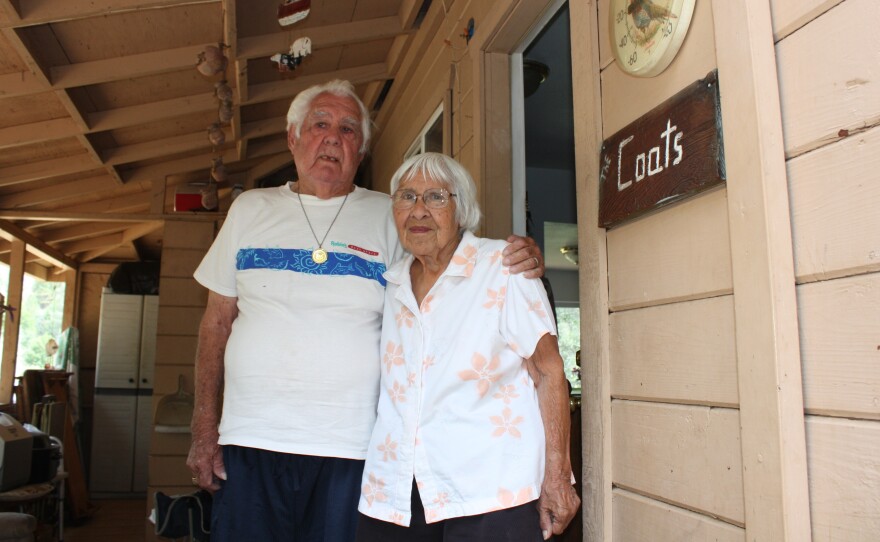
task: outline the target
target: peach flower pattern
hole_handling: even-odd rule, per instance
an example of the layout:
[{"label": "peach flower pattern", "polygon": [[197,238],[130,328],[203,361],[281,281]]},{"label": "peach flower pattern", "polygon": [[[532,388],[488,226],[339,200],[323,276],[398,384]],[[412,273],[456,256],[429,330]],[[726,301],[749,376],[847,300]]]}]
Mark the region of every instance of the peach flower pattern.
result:
[{"label": "peach flower pattern", "polygon": [[390,432],[386,437],[384,444],[380,444],[376,447],[382,454],[382,461],[389,461],[389,459],[393,461],[397,461],[397,457],[396,452],[398,446],[396,442],[391,439]]},{"label": "peach flower pattern", "polygon": [[521,416],[511,419],[512,413],[511,409],[506,406],[502,412],[502,416],[490,416],[490,420],[495,427],[495,428],[492,434],[493,437],[501,437],[506,433],[515,438],[521,438],[521,432],[515,427],[524,421],[524,418]]},{"label": "peach flower pattern", "polygon": [[415,385],[416,376],[417,376],[415,372],[409,372],[407,378],[407,384],[410,388],[411,387]]},{"label": "peach flower pattern", "polygon": [[372,506],[374,500],[378,502],[384,502],[388,499],[384,492],[385,483],[382,479],[377,477],[371,472],[368,478],[368,483],[363,486],[362,491],[362,495],[367,502],[368,506]]},{"label": "peach flower pattern", "polygon": [[493,356],[492,361],[487,363],[486,358],[479,353],[475,353],[471,362],[473,369],[461,371],[457,374],[463,381],[477,380],[477,389],[480,397],[484,397],[492,384],[499,379],[501,375],[492,373],[498,368],[500,361],[499,356]]},{"label": "peach flower pattern", "polygon": [[401,403],[406,402],[406,388],[402,385],[396,380],[395,380],[392,387],[387,389],[390,398],[393,403]]},{"label": "peach flower pattern", "polygon": [[501,287],[497,292],[491,289],[487,289],[487,301],[483,305],[483,307],[489,309],[496,308],[501,309],[503,308],[506,294],[506,287]]},{"label": "peach flower pattern", "polygon": [[534,312],[542,318],[546,318],[547,314],[544,309],[541,300],[537,300],[529,302],[528,310]]},{"label": "peach flower pattern", "polygon": [[462,254],[455,254],[452,259],[452,263],[465,267],[464,271],[466,275],[471,275],[473,271],[475,264],[477,249],[475,246],[468,244],[461,249]]},{"label": "peach flower pattern", "polygon": [[414,321],[414,316],[412,312],[405,306],[403,306],[400,311],[395,317],[398,328],[404,328],[402,327],[412,328]]},{"label": "peach flower pattern", "polygon": [[445,505],[449,503],[449,499],[446,492],[438,492],[437,496],[433,500],[434,504],[441,508],[445,507]]},{"label": "peach flower pattern", "polygon": [[521,489],[515,494],[511,491],[505,488],[499,487],[497,496],[502,509],[510,508],[524,504],[533,501],[534,499],[531,488],[525,488]]},{"label": "peach flower pattern", "polygon": [[388,521],[395,524],[402,525],[403,525],[403,515],[398,512],[394,511],[388,515]]},{"label": "peach flower pattern", "polygon": [[428,314],[431,310],[431,304],[434,299],[434,295],[427,295],[423,300],[420,306],[420,309],[423,314]]},{"label": "peach flower pattern", "polygon": [[423,363],[423,370],[427,369],[435,364],[435,357],[433,356],[428,356],[424,358]]},{"label": "peach flower pattern", "polygon": [[520,397],[516,392],[516,386],[512,384],[509,385],[504,385],[500,387],[498,392],[493,395],[493,398],[502,400],[508,406],[512,400],[512,399]]},{"label": "peach flower pattern", "polygon": [[383,362],[386,367],[386,371],[390,374],[393,365],[403,365],[405,362],[403,355],[403,350],[402,345],[396,345],[393,341],[389,341],[386,346],[386,350],[383,358]]}]

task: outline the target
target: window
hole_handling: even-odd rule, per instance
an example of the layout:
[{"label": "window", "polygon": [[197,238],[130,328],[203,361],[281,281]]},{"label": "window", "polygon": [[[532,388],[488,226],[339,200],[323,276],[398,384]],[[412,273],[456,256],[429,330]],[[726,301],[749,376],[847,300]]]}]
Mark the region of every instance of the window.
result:
[{"label": "window", "polygon": [[[65,298],[65,283],[44,281],[25,273],[22,288],[22,300],[20,310],[15,310],[14,317],[19,319],[19,336],[15,369],[15,376],[21,376],[27,369],[43,369],[46,364],[53,364],[54,356],[47,355],[46,346],[50,339],[56,340],[60,337]],[[0,291],[4,296],[8,293],[9,267],[0,262]],[[7,330],[4,324],[3,333]]]},{"label": "window", "polygon": [[562,307],[556,306],[559,351],[564,363],[565,373],[574,390],[581,389],[580,372],[576,365],[576,354],[580,347],[580,311],[579,307]]},{"label": "window", "polygon": [[435,111],[410,147],[404,155],[404,160],[421,153],[428,152],[443,152],[443,142],[444,138],[443,127],[443,108],[442,103]]}]

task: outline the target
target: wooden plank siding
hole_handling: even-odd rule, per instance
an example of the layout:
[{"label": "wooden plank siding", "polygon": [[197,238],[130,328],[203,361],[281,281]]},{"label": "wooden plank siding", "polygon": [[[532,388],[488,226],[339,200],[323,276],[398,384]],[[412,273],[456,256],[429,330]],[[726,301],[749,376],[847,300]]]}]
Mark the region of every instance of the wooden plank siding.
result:
[{"label": "wooden plank siding", "polygon": [[612,404],[613,475],[616,486],[684,508],[721,519],[728,523],[742,526],[745,521],[738,410],[732,409],[679,405],[662,405],[654,403],[614,400]]},{"label": "wooden plank siding", "polygon": [[[192,274],[213,241],[217,229],[215,222],[166,221],[160,276],[159,321],[157,333],[156,358],[152,407],[154,424],[156,411],[162,399],[176,394],[182,376],[184,390],[190,393],[194,391],[194,368],[199,324],[207,302],[207,290],[192,279]],[[163,433],[153,432],[150,444],[148,496],[160,491],[170,494],[192,492],[191,475],[185,463],[191,440],[190,433]],[[147,540],[155,540],[151,530],[147,535]],[[152,501],[148,499],[147,508],[152,507]]]},{"label": "wooden plank siding", "polygon": [[880,15],[880,4],[867,0],[775,0],[772,5],[777,40],[776,47],[790,198],[803,385],[806,435],[812,541],[875,541],[880,528],[880,355],[877,338],[880,325],[880,219],[875,209],[880,192],[880,66],[876,61],[880,38],[873,25]]},{"label": "wooden plank siding", "polygon": [[615,489],[613,493],[614,513],[614,536],[616,540],[627,541],[674,542],[689,541],[746,542],[744,529],[692,511],[648,498],[622,489]]},{"label": "wooden plank siding", "polygon": [[733,297],[729,295],[686,302],[613,313],[610,318],[610,354],[614,362],[611,371],[611,393],[614,398],[734,407],[738,405],[734,316]]},{"label": "wooden plank siding", "polygon": [[863,0],[811,0],[804,2],[776,0],[773,6],[777,37],[782,39],[776,45],[785,138],[796,276],[805,410],[812,415],[806,418],[812,540],[874,541],[880,526],[880,395],[877,337],[880,294],[880,222],[873,204],[880,196],[880,128],[880,68],[875,61],[880,39],[872,24],[880,14],[880,4]]}]

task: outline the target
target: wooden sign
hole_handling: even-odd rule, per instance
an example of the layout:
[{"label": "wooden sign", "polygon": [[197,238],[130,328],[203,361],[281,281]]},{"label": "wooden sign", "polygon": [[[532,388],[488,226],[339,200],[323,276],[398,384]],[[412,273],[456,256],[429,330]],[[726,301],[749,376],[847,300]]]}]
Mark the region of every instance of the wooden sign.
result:
[{"label": "wooden sign", "polygon": [[650,112],[618,132],[603,143],[600,160],[599,226],[607,228],[634,217],[684,199],[725,181],[723,149],[717,71],[713,71],[707,77],[692,84]]}]

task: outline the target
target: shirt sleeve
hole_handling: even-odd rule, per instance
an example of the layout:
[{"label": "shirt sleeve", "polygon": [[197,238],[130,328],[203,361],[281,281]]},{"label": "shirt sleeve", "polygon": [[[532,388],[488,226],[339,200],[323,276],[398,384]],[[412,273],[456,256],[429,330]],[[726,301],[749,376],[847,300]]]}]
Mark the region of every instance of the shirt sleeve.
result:
[{"label": "shirt sleeve", "polygon": [[227,297],[237,297],[236,274],[236,262],[239,245],[236,232],[241,230],[237,225],[242,219],[240,211],[245,194],[242,194],[233,204],[230,208],[223,226],[193,275],[196,281],[210,290]]},{"label": "shirt sleeve", "polygon": [[513,350],[524,359],[532,356],[541,337],[548,333],[557,335],[556,327],[551,306],[542,283],[539,279],[528,279],[519,274],[510,274],[507,283],[507,290],[501,316],[501,334]]}]

